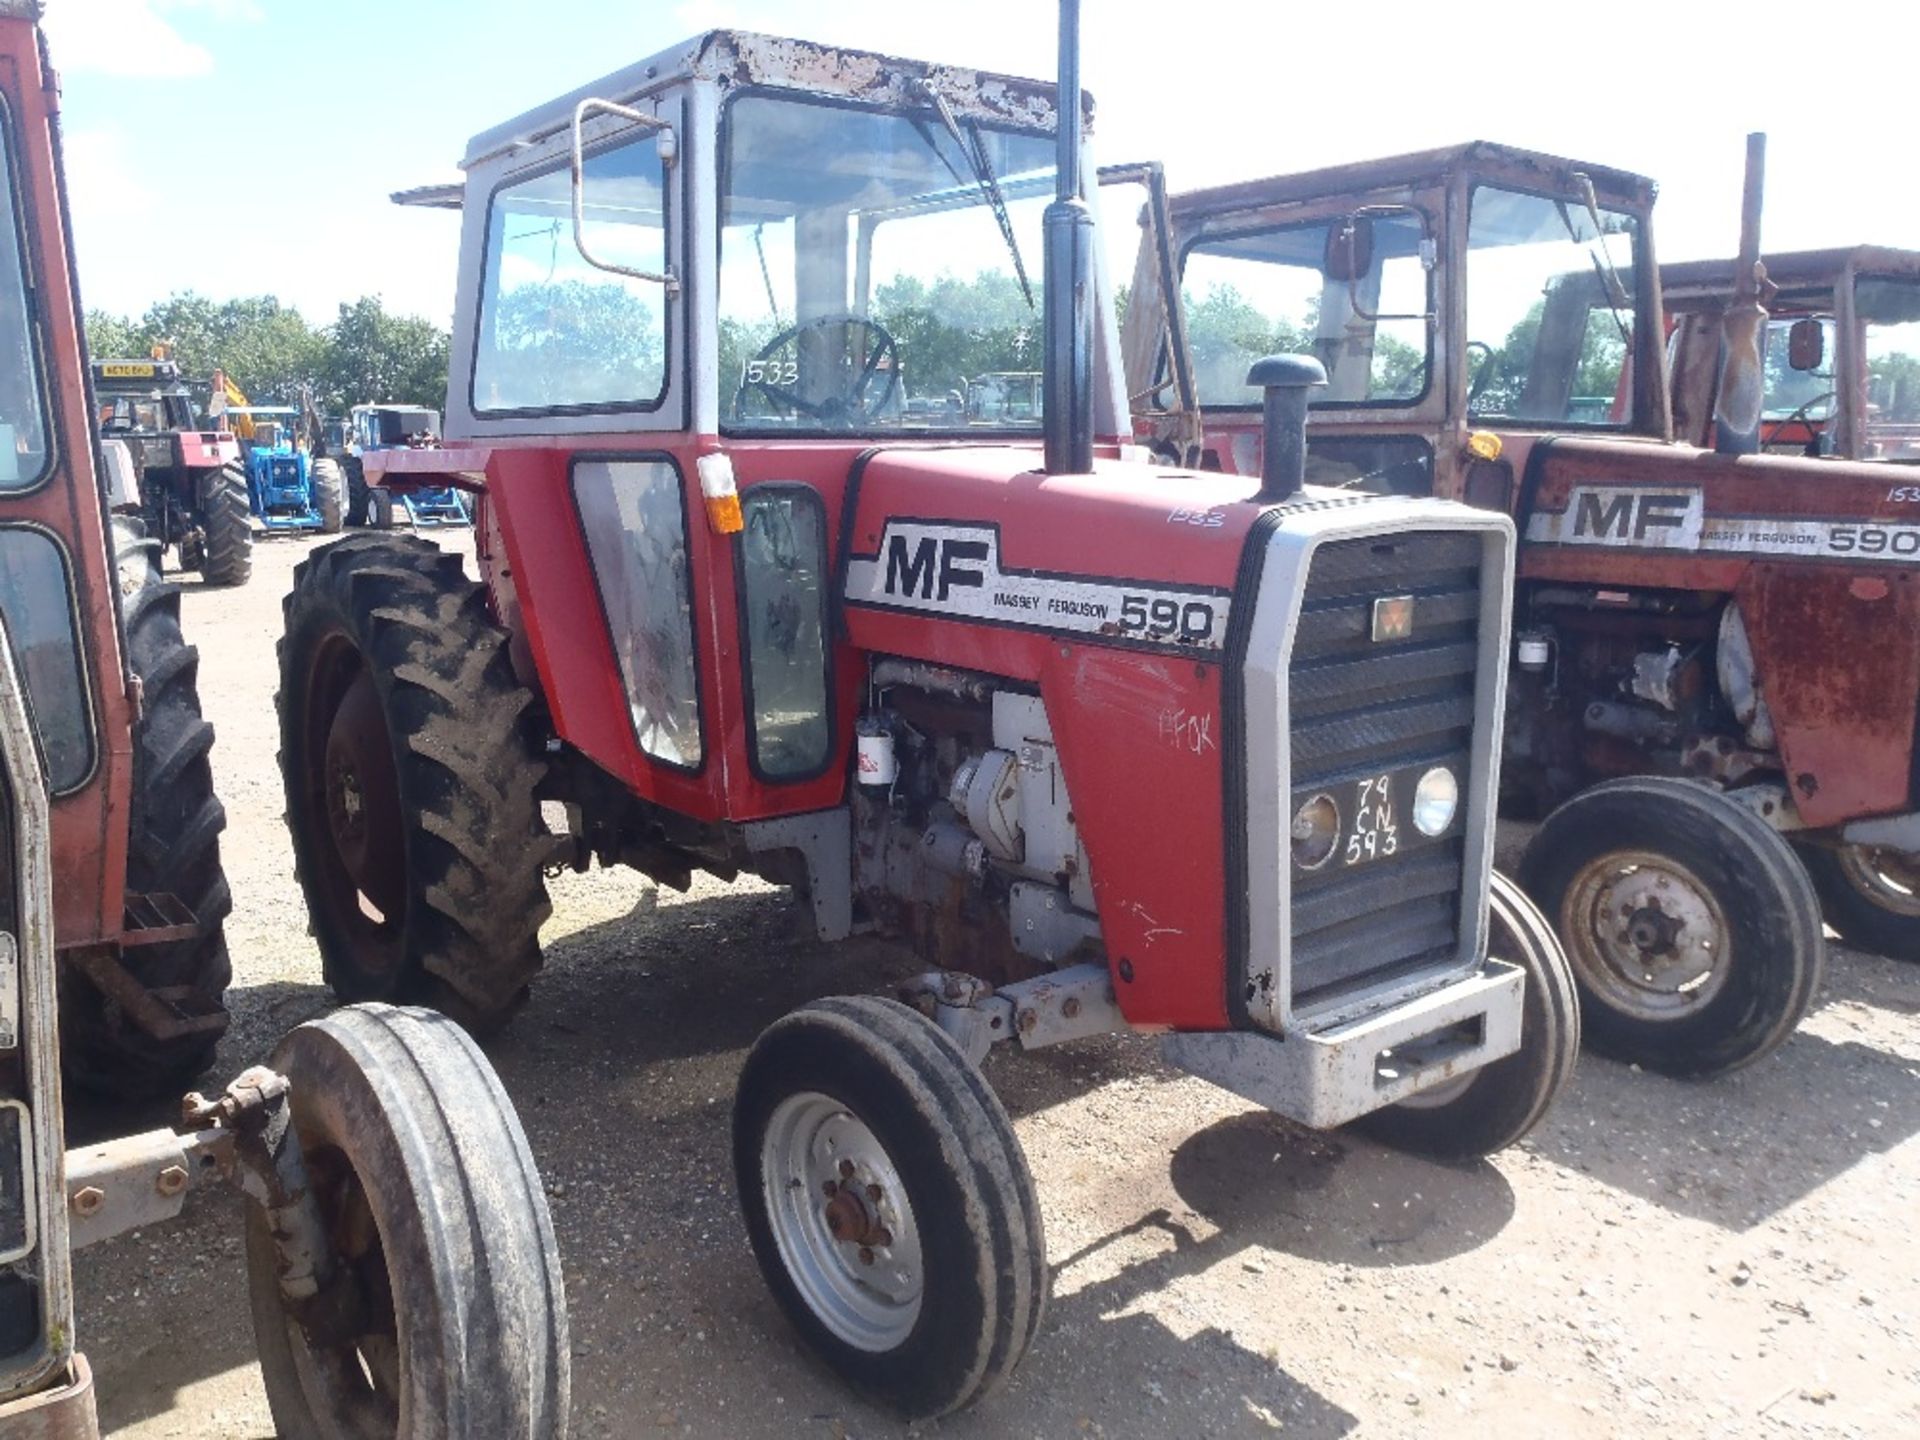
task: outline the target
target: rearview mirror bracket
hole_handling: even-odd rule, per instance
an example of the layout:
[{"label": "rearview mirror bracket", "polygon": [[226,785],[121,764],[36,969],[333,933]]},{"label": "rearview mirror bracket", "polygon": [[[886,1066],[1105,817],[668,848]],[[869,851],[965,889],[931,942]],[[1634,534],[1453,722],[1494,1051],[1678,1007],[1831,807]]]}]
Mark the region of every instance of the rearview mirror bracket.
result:
[{"label": "rearview mirror bracket", "polygon": [[584,123],[589,114],[602,113],[611,115],[658,136],[658,151],[663,166],[671,168],[677,157],[677,140],[671,123],[655,115],[597,98],[587,98],[579,102],[575,108],[572,125],[571,170],[571,196],[573,237],[577,250],[589,264],[599,269],[662,285],[669,296],[678,296],[682,284],[670,269],[660,273],[647,272],[596,256],[588,247],[584,231]]}]

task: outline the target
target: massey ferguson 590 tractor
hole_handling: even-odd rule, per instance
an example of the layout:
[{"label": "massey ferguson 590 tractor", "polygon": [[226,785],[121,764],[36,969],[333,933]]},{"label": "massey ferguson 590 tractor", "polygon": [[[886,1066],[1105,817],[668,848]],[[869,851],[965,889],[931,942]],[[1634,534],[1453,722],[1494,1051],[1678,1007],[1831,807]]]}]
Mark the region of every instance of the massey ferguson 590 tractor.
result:
[{"label": "massey ferguson 590 tractor", "polygon": [[178,1125],[64,1152],[61,1054],[85,1082],[148,1092],[203,1069],[220,1030],[227,969],[219,922],[228,902],[215,841],[223,819],[209,782],[209,731],[195,698],[195,652],[181,641],[178,592],[158,581],[155,549],[135,521],[106,514],[63,205],[55,81],[40,37],[37,0],[0,0],[0,436],[8,464],[0,472],[0,1436],[90,1440],[99,1434],[90,1368],[76,1346],[70,1250],[177,1216],[193,1188],[223,1177],[245,1191],[250,1303],[274,1425],[281,1436],[499,1437],[503,1440],[563,1440],[570,1370],[561,1271],[543,1188],[517,1119],[485,1057],[446,1016],[385,1006],[354,1007],[300,1027],[214,1099],[187,1095]]},{"label": "massey ferguson 590 tractor", "polygon": [[[899,937],[928,967],[909,999],[823,999],[773,1024],[744,1065],[733,1119],[739,1195],[762,1272],[799,1331],[844,1375],[916,1415],[953,1410],[996,1386],[1036,1334],[1049,1285],[1038,1202],[1010,1122],[974,1066],[996,1040],[1033,1047],[1124,1028],[1166,1033],[1172,1062],[1315,1127],[1353,1122],[1417,1151],[1484,1154],[1525,1133],[1569,1074],[1578,1031],[1570,978],[1545,922],[1489,866],[1507,637],[1510,522],[1460,505],[1301,489],[1283,461],[1260,481],[1151,468],[1119,455],[1127,414],[1092,210],[1080,196],[1081,125],[1071,4],[1062,7],[1062,86],[745,33],[711,32],[477,136],[466,151],[463,234],[444,447],[366,454],[368,479],[386,487],[457,483],[474,493],[480,575],[414,536],[362,534],[315,552],[286,600],[280,704],[288,816],[315,932],[343,996],[429,999],[480,1025],[509,1016],[538,968],[546,866],[626,863],[670,885],[749,871],[796,887],[826,941],[861,932]],[[946,404],[968,375],[1029,371],[1044,356],[1044,419]],[[1312,364],[1271,360],[1275,428],[1286,431]]]},{"label": "massey ferguson 590 tractor", "polygon": [[[1232,380],[1280,334],[1320,355],[1332,373],[1309,424],[1308,478],[1352,492],[1447,496],[1513,516],[1520,532],[1514,670],[1503,767],[1505,799],[1523,814],[1553,810],[1527,849],[1520,877],[1558,928],[1582,987],[1588,1039],[1619,1056],[1678,1073],[1709,1074],[1764,1054],[1790,1031],[1811,998],[1822,956],[1819,905],[1781,835],[1789,836],[1818,885],[1826,920],[1848,940],[1897,956],[1920,957],[1920,793],[1915,716],[1920,694],[1920,491],[1891,466],[1710,450],[1674,441],[1660,284],[1651,231],[1654,184],[1630,174],[1483,143],[1174,196],[1171,245],[1143,246],[1125,339],[1141,429],[1172,450],[1241,474],[1260,466],[1260,416]],[[1764,314],[1748,299],[1723,368],[1713,356],[1724,405],[1745,404],[1751,446],[1763,375],[1750,341]],[[1186,347],[1167,346],[1162,269],[1180,274]]]}]

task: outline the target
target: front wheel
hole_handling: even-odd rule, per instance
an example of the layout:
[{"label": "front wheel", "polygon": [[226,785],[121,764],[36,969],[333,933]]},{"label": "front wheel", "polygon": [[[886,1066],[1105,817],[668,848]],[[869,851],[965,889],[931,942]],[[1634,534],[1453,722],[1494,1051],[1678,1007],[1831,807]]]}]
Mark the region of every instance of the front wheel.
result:
[{"label": "front wheel", "polygon": [[998,1387],[1016,1366],[1040,1325],[1049,1286],[1038,1199],[1018,1142],[1000,1102],[950,1038],[922,1015],[894,1001],[863,997],[820,1000],[777,1021],[756,1041],[739,1081],[732,1124],[737,1185],[753,1250],[772,1293],[803,1338],[843,1377],[914,1418],[933,1417],[970,1405]]},{"label": "front wheel", "polygon": [[1605,783],[1575,796],[1547,817],[1522,856],[1521,884],[1557,927],[1581,994],[1586,1039],[1600,1052],[1674,1076],[1712,1076],[1752,1062],[1781,1045],[1808,1009],[1825,961],[1819,902],[1806,872],[1785,840],[1753,812],[1717,791],[1687,781],[1641,776]]},{"label": "front wheel", "polygon": [[287,1034],[269,1064],[291,1081],[290,1110],[309,1180],[353,1303],[329,1308],[322,1327],[304,1328],[284,1307],[275,1242],[262,1206],[247,1206],[249,1292],[262,1374],[276,1431],[285,1440],[486,1436],[506,1440],[556,1440],[566,1434],[570,1379],[567,1315],[557,1243],[539,1174],[516,1114],[488,1060],[454,1023],[432,1012],[375,1005],[346,1008]]},{"label": "front wheel", "polygon": [[1352,1128],[1393,1147],[1445,1159],[1470,1159],[1490,1155],[1515,1143],[1536,1126],[1573,1074],[1581,1041],[1580,1009],[1572,968],[1549,922],[1512,880],[1497,872],[1492,875],[1488,955],[1522,968],[1525,978],[1520,1050],[1508,1056],[1354,1122]]},{"label": "front wheel", "polygon": [[321,533],[331,534],[341,531],[345,518],[346,494],[346,479],[338,461],[328,457],[313,459],[309,471],[309,481],[314,508],[321,521]]},{"label": "front wheel", "polygon": [[1807,842],[1796,847],[1821,898],[1825,919],[1843,940],[1872,952],[1899,960],[1920,961],[1920,861],[1902,852],[1856,844],[1830,847]]}]

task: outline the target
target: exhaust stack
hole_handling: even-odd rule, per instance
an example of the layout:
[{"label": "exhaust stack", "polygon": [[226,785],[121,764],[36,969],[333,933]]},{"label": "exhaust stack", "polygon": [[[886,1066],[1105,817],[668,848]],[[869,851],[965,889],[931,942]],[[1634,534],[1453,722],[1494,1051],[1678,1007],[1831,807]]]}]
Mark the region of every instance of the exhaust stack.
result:
[{"label": "exhaust stack", "polygon": [[1056,198],[1044,214],[1044,467],[1049,474],[1076,474],[1091,471],[1093,444],[1092,344],[1093,340],[1092,251],[1095,235],[1093,213],[1082,196],[1081,171],[1082,127],[1078,0],[1060,0],[1056,127],[1057,133]]},{"label": "exhaust stack", "polygon": [[1759,451],[1764,381],[1764,335],[1768,313],[1764,303],[1775,293],[1760,257],[1760,226],[1764,184],[1765,134],[1757,132],[1748,135],[1739,248],[1734,271],[1734,296],[1723,317],[1723,367],[1715,405],[1715,450],[1723,454],[1750,454]]},{"label": "exhaust stack", "polygon": [[1290,499],[1303,488],[1306,456],[1306,428],[1309,391],[1329,383],[1323,363],[1309,355],[1271,355],[1256,362],[1248,372],[1247,383],[1264,391],[1261,486],[1256,498],[1267,503]]}]

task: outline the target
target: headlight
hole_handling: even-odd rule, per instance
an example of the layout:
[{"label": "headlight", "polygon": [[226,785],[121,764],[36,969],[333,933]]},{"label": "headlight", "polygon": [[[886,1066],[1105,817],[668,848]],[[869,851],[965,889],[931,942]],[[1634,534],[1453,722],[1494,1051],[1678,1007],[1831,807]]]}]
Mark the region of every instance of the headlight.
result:
[{"label": "headlight", "polygon": [[1416,786],[1411,814],[1417,829],[1427,837],[1438,837],[1451,824],[1457,808],[1459,792],[1458,783],[1452,771],[1445,766],[1436,766],[1425,773]]},{"label": "headlight", "polygon": [[1337,848],[1341,825],[1338,807],[1331,797],[1323,793],[1308,800],[1296,811],[1291,828],[1293,858],[1297,866],[1305,870],[1315,870],[1325,864]]}]

